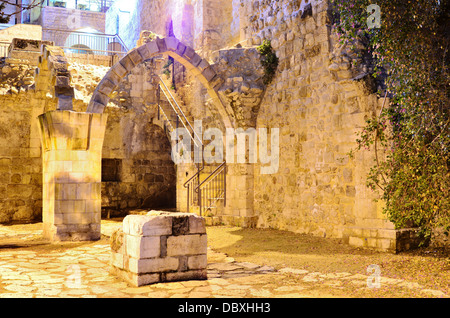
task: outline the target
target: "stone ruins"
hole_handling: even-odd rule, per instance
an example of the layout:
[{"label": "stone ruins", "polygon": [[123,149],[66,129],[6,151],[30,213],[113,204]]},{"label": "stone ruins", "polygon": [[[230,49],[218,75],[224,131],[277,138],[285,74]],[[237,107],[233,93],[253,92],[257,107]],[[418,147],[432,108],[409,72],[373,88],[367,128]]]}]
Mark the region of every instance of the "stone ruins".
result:
[{"label": "stone ruins", "polygon": [[[190,275],[204,278],[206,246],[205,225],[224,224],[245,227],[273,228],[324,237],[339,238],[350,245],[394,252],[411,248],[417,244],[414,229],[395,229],[382,212],[383,204],[366,185],[366,175],[374,160],[373,152],[360,151],[351,159],[347,153],[356,146],[357,132],[371,116],[377,114],[385,101],[376,95],[377,85],[368,74],[369,66],[350,48],[340,45],[332,26],[332,14],[327,0],[283,0],[137,0],[123,14],[123,1],[115,1],[108,11],[81,15],[76,21],[101,33],[116,34],[124,41],[109,43],[106,50],[91,47],[81,40],[69,49],[64,47],[79,28],[63,21],[62,8],[43,8],[40,25],[19,24],[0,32],[0,41],[8,42],[8,50],[0,60],[0,223],[43,221],[45,237],[53,241],[99,239],[101,217],[126,216],[122,230],[114,234],[112,245],[114,270],[134,284],[171,280]],[[279,129],[278,171],[268,174],[261,173],[262,162],[195,164],[172,162],[172,151],[177,147],[172,132],[177,128],[186,128],[199,148],[209,145],[198,136],[209,128],[216,128],[225,133],[226,129]],[[268,39],[279,61],[271,83],[264,83],[260,54],[256,48]],[[176,211],[188,214],[132,215],[138,211]],[[50,27],[61,30],[62,38],[51,37]],[[192,127],[195,120],[201,120],[203,126],[195,132]]]},{"label": "stone ruins", "polygon": [[195,279],[196,280],[206,279],[207,251],[206,233],[205,222],[203,218],[194,214],[186,213],[152,211],[145,215],[129,215],[125,217],[122,228],[113,233],[111,240],[111,248],[112,252],[111,261],[111,272],[115,274],[136,286],[147,285],[153,283]]}]

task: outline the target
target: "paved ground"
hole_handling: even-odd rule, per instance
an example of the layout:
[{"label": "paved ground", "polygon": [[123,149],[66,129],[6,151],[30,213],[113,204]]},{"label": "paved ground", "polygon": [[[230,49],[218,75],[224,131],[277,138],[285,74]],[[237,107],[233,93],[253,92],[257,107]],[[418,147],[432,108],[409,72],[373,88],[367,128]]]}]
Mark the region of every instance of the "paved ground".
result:
[{"label": "paved ground", "polygon": [[101,298],[112,297],[204,298],[209,297],[263,297],[267,298],[282,297],[294,298],[299,297],[345,297],[351,294],[360,297],[450,297],[446,293],[440,290],[426,288],[415,282],[397,278],[380,277],[380,288],[370,288],[369,285],[378,283],[368,275],[356,274],[345,272],[322,273],[303,269],[285,267],[276,269],[270,266],[244,262],[240,262],[222,253],[208,249],[208,280],[164,283],[135,288],[108,273],[109,251],[110,250],[108,236],[120,223],[109,221],[102,221],[103,238],[98,242],[79,243],[49,244],[42,240],[41,224],[6,226],[0,226],[0,298],[15,297],[97,297]]}]

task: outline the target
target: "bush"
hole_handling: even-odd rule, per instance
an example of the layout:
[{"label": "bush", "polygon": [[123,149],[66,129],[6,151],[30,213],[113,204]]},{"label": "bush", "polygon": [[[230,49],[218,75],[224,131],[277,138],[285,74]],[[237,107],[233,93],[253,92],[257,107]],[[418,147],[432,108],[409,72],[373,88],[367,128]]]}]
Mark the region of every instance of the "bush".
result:
[{"label": "bush", "polygon": [[449,34],[449,0],[419,0],[415,1],[389,0],[378,0],[377,4],[381,7],[381,27],[369,29],[367,23],[367,17],[371,14],[365,11],[371,0],[332,0],[337,20],[334,27],[340,36],[341,43],[351,44],[360,37],[366,39],[367,46],[360,54],[370,54],[375,61],[372,76],[376,77],[384,73],[386,91],[378,94],[390,97],[390,105],[385,105],[377,117],[369,119],[365,127],[359,134],[357,150],[369,148],[376,153],[375,162],[367,178],[367,185],[375,190],[381,191],[381,197],[386,203],[385,212],[388,218],[399,228],[410,226],[420,226],[420,234],[425,238],[430,238],[432,230],[437,227],[450,228],[450,127]]}]

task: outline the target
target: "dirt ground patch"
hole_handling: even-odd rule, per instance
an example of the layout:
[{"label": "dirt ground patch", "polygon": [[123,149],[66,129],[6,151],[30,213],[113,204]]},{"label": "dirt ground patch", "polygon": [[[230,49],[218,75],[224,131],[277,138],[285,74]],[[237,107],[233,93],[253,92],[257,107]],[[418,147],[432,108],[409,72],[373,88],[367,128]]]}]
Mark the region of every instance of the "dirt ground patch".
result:
[{"label": "dirt ground patch", "polygon": [[380,267],[382,277],[397,279],[402,279],[415,282],[427,288],[438,289],[446,293],[450,293],[450,264],[449,251],[435,248],[424,248],[397,254],[384,253],[366,249],[352,247],[336,239],[314,237],[314,236],[270,229],[248,229],[220,226],[220,227],[207,227],[208,244],[212,249],[224,253],[238,261],[243,261],[272,266],[278,269],[286,267],[324,273],[345,272],[368,275],[367,267],[373,263]]}]

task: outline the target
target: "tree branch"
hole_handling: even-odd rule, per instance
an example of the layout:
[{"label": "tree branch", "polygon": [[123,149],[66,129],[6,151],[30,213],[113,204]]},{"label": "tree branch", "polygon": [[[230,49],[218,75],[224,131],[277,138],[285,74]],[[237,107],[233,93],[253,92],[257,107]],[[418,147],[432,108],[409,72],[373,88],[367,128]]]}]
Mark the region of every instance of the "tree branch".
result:
[{"label": "tree branch", "polygon": [[15,3],[15,1],[9,0],[0,0],[0,3],[5,5],[6,6],[8,5],[16,7],[16,11],[12,13],[4,14],[6,13],[0,13],[0,17],[8,18],[17,14],[23,11],[29,10],[39,6],[46,0],[32,0],[31,3],[26,5],[20,4]]}]

